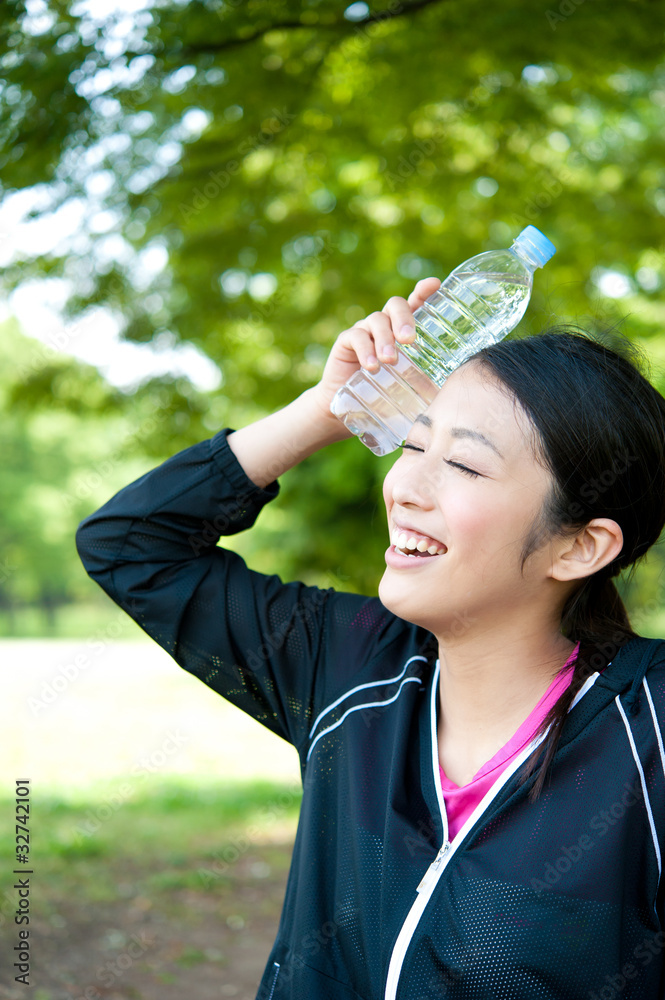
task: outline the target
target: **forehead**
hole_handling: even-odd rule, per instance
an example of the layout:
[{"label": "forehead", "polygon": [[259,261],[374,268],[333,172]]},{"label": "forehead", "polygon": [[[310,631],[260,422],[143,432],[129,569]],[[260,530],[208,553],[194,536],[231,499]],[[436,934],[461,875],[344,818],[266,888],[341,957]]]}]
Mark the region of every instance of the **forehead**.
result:
[{"label": "forehead", "polygon": [[450,433],[455,428],[464,428],[487,438],[506,459],[524,457],[532,461],[539,456],[538,435],[529,418],[509,389],[481,364],[471,362],[457,369],[449,376],[424,414],[432,423],[431,433]]}]

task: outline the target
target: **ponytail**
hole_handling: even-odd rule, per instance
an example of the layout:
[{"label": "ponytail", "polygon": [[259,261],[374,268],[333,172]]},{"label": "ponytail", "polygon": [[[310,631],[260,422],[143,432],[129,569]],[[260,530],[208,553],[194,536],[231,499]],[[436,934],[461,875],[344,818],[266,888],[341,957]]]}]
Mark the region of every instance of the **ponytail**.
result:
[{"label": "ponytail", "polygon": [[[623,645],[636,635],[630,624],[628,613],[612,578],[611,572],[606,568],[586,580],[580,588],[569,596],[562,613],[561,630],[569,639],[580,643],[570,684],[546,714],[534,738],[550,730],[544,744],[545,754],[538,776],[529,792],[529,802],[534,803],[542,792],[548,768],[555,754],[569,709],[577,693],[592,674],[604,670]],[[540,745],[525,762],[518,784],[523,785],[534,769],[542,750]]]},{"label": "ponytail", "polygon": [[561,630],[563,634],[584,644],[601,642],[610,634],[625,632],[627,639],[634,635],[627,611],[614,582],[610,568],[607,567],[586,580],[583,585],[569,597],[562,611]]}]

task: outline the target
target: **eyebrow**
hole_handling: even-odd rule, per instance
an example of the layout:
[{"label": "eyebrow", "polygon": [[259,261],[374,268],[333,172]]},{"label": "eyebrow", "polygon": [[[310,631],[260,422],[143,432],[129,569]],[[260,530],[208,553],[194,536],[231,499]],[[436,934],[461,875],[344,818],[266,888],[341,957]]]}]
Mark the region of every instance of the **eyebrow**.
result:
[{"label": "eyebrow", "polygon": [[[463,438],[469,438],[484,444],[494,451],[500,458],[504,459],[504,457],[492,440],[480,432],[468,428],[458,427],[453,427],[450,432],[451,436],[458,439]],[[433,424],[432,419],[423,414],[419,414],[413,423],[421,423],[428,428],[432,428]]]}]

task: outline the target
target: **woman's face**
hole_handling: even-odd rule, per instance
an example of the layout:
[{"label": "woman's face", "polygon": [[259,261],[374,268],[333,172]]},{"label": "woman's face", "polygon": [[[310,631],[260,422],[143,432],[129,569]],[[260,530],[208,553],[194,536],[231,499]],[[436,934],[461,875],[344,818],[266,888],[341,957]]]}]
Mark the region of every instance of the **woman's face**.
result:
[{"label": "woman's face", "polygon": [[[401,454],[385,478],[383,490],[391,544],[386,553],[386,568],[378,589],[383,605],[400,617],[426,628],[441,638],[506,623],[507,617],[527,613],[551,582],[547,572],[553,561],[547,541],[529,558],[521,573],[521,553],[531,526],[536,523],[552,483],[551,475],[533,456],[534,433],[522,409],[479,364],[471,362],[453,372],[421,418],[411,428]],[[395,549],[411,537],[421,542],[422,555],[402,555]]]}]

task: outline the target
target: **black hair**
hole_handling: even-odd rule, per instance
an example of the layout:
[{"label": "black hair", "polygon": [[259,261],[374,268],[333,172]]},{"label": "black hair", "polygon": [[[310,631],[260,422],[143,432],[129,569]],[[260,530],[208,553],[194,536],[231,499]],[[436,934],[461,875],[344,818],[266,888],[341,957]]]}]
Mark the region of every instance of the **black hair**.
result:
[{"label": "black hair", "polygon": [[534,336],[500,342],[482,349],[464,363],[479,365],[503,387],[526,414],[533,429],[537,457],[551,473],[554,483],[537,521],[527,533],[521,564],[550,537],[579,531],[595,516],[616,520],[623,533],[623,547],[611,564],[584,580],[569,595],[562,609],[561,633],[580,645],[571,683],[545,717],[537,735],[552,727],[547,737],[525,763],[520,779],[522,784],[532,772],[544,747],[545,754],[540,771],[529,793],[530,802],[539,797],[573,697],[593,672],[602,670],[635,633],[613,580],[621,571],[633,565],[658,539],[665,524],[665,399],[639,370],[642,362],[636,349],[627,341],[606,334],[601,342],[572,327],[556,327]]}]

